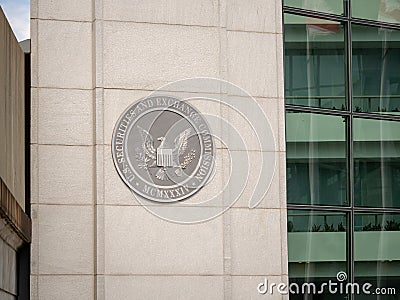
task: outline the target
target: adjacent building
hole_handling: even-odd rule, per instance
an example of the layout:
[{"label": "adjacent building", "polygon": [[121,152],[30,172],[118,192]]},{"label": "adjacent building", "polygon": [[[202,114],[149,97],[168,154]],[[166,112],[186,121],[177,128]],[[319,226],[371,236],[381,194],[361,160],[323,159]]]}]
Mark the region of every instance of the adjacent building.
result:
[{"label": "adjacent building", "polygon": [[[16,296],[29,297],[29,244],[31,240],[31,228],[29,195],[30,193],[28,179],[29,181],[29,119],[30,87],[29,54],[25,54],[16,39],[1,8],[0,9],[0,134],[0,300],[16,299]],[[30,50],[25,48],[26,52]]]}]

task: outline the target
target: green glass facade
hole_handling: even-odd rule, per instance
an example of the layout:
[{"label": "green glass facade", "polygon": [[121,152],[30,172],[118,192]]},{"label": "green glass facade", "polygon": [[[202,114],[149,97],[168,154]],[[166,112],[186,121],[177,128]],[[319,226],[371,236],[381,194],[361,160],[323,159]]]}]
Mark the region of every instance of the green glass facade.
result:
[{"label": "green glass facade", "polygon": [[400,1],[380,0],[367,1],[363,0],[316,0],[310,1],[284,0],[285,92],[286,108],[287,179],[289,273],[290,283],[312,282],[319,284],[335,279],[338,272],[347,272],[347,282],[370,283],[375,288],[397,288],[397,294],[388,296],[343,294],[291,295],[291,299],[400,299]]}]

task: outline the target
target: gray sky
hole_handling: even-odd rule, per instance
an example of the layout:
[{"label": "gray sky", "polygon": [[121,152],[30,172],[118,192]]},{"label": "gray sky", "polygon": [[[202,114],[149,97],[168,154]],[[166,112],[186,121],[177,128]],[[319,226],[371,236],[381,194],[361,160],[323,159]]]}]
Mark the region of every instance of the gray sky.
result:
[{"label": "gray sky", "polygon": [[18,41],[20,41],[31,38],[30,37],[30,0],[0,0],[0,4],[11,26]]}]

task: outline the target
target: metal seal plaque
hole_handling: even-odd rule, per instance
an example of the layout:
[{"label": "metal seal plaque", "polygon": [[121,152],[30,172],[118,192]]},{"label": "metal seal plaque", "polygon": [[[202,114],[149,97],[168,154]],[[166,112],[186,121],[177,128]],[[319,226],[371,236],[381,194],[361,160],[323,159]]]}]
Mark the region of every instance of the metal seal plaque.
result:
[{"label": "metal seal plaque", "polygon": [[158,202],[172,202],[179,201],[191,196],[197,192],[207,183],[214,169],[215,149],[213,139],[207,122],[201,114],[189,103],[170,96],[151,96],[142,99],[129,106],[120,117],[115,126],[112,138],[112,153],[115,166],[121,178],[132,191],[146,199]]}]

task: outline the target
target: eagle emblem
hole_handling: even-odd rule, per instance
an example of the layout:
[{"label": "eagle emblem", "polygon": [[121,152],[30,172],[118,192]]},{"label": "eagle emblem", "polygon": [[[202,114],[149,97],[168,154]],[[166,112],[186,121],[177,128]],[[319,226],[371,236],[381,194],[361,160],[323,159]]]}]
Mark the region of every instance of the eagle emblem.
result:
[{"label": "eagle emblem", "polygon": [[[163,181],[168,179],[166,171],[167,168],[175,168],[175,174],[180,177],[183,173],[183,171],[192,161],[196,156],[195,148],[188,151],[188,139],[191,133],[191,129],[189,128],[182,131],[179,135],[175,137],[172,148],[166,146],[166,137],[160,137],[156,139],[162,143],[156,148],[154,146],[154,140],[151,134],[140,126],[137,126],[142,140],[141,147],[136,148],[136,160],[137,158],[139,168],[143,168],[146,169],[155,167],[159,169],[156,174],[156,178]],[[183,161],[181,158],[183,155]]]},{"label": "eagle emblem", "polygon": [[189,101],[184,101],[171,96],[153,95],[139,100],[127,107],[118,120],[114,128],[111,144],[113,160],[118,173],[123,181],[129,188],[133,192],[142,198],[162,203],[170,203],[183,200],[197,193],[209,180],[214,168],[215,147],[212,134],[206,119]]}]

